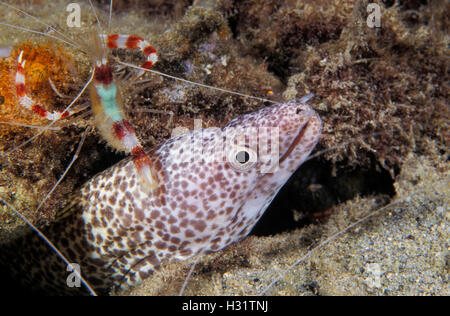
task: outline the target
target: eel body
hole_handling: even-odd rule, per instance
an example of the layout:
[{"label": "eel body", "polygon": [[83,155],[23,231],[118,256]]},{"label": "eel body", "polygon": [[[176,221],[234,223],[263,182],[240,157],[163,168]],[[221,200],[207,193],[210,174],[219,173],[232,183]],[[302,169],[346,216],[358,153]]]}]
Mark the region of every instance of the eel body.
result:
[{"label": "eel body", "polygon": [[[159,267],[163,260],[186,259],[196,255],[219,250],[245,237],[251,230],[281,188],[312,151],[321,135],[321,121],[318,115],[306,102],[310,99],[309,95],[299,100],[290,101],[266,107],[258,111],[238,117],[222,128],[206,128],[179,135],[162,143],[148,153],[154,173],[158,181],[158,187],[150,191],[144,189],[131,160],[126,159],[94,177],[81,188],[76,205],[68,214],[44,230],[45,234],[68,259],[80,267],[80,273],[97,292],[104,293],[116,286],[130,286],[140,282]],[[21,278],[26,274],[26,284],[47,293],[83,293],[85,288],[68,288],[68,266],[35,234],[31,234],[8,248],[16,253],[21,252],[24,256],[15,258],[8,255],[8,251],[2,252],[3,260],[15,267],[14,277]]]}]

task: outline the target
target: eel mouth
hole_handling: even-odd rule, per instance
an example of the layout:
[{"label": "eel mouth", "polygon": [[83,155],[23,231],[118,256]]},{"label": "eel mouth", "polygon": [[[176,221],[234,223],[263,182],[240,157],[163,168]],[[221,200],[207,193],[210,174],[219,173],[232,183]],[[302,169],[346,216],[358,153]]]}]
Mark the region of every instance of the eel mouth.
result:
[{"label": "eel mouth", "polygon": [[314,116],[314,114],[312,111],[310,115],[308,112],[308,115],[306,117],[307,121],[300,129],[297,135],[288,149],[283,155],[280,159],[279,163],[281,164],[291,153],[298,144],[303,137],[309,125],[310,121]]}]

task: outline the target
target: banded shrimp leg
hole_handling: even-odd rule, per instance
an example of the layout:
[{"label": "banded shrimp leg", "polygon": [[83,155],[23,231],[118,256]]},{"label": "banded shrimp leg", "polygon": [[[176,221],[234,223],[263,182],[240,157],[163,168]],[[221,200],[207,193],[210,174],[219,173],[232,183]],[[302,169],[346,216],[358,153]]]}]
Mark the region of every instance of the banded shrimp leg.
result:
[{"label": "banded shrimp leg", "polygon": [[[325,267],[334,265],[327,261],[327,251],[336,255],[335,259],[331,256],[328,261],[347,260],[344,253],[333,250],[333,246],[344,247],[358,254],[359,258],[353,261],[359,264],[350,271],[344,271],[346,275],[356,279],[354,288],[345,287],[346,294],[373,293],[382,289],[380,281],[388,279],[383,270],[396,265],[386,261],[386,257],[393,255],[375,256],[375,252],[395,249],[399,251],[405,244],[417,238],[406,233],[405,227],[398,218],[404,219],[415,234],[421,234],[421,230],[415,230],[414,222],[416,218],[429,218],[434,216],[433,208],[422,208],[421,201],[426,201],[438,210],[436,218],[441,220],[435,228],[440,233],[432,232],[432,245],[443,251],[436,253],[441,259],[445,257],[444,244],[439,244],[439,235],[445,231],[445,213],[448,209],[448,199],[445,195],[448,190],[448,179],[438,174],[425,158],[406,157],[405,162],[405,172],[393,180],[387,172],[383,173],[384,183],[392,192],[380,191],[371,196],[355,197],[347,202],[339,202],[334,208],[337,214],[332,214],[331,223],[318,224],[291,235],[265,239],[270,246],[263,246],[264,242],[250,237],[248,241],[244,241],[242,247],[232,246],[233,250],[202,259],[201,268],[196,270],[196,274],[189,283],[197,291],[219,294],[232,294],[231,288],[237,288],[239,292],[243,287],[248,290],[247,294],[270,294],[287,289],[290,294],[301,293],[326,293],[319,289],[310,274],[320,270],[323,274],[322,278],[326,277],[326,271],[310,267],[306,262],[314,264],[318,262]],[[240,260],[257,265],[253,271],[246,266],[242,267],[242,273],[233,268],[226,272],[226,278],[220,278],[220,273],[213,272],[213,284],[208,283],[212,274],[205,273],[201,276],[202,270],[211,271],[232,262],[238,267]],[[380,139],[392,132],[385,131],[359,137],[374,137]],[[182,275],[180,279],[172,280],[177,289],[184,289]],[[408,182],[419,176],[421,180],[416,187],[409,187]],[[170,273],[177,269],[173,267],[166,271],[166,280],[171,280]],[[231,292],[214,292],[215,288],[229,288]],[[339,145],[344,148],[356,140],[351,139]],[[183,294],[192,295],[196,294],[188,286]],[[395,241],[390,248],[382,243],[389,243],[392,237]],[[325,153],[319,150],[312,158],[317,158]],[[318,236],[314,230],[323,231],[323,236]],[[151,289],[150,283],[156,281],[152,279],[144,289]],[[240,284],[256,286],[253,290]],[[190,269],[184,265],[182,269],[184,273]],[[260,259],[261,253],[266,256],[266,260]],[[425,264],[432,265],[432,260],[427,260]],[[144,294],[137,289],[133,294]],[[162,293],[178,294],[168,290]],[[293,253],[290,249],[298,249],[298,253]],[[275,269],[272,259],[278,263]],[[431,179],[423,178],[429,173]],[[402,212],[409,213],[404,218]],[[312,282],[308,283],[308,273]],[[371,256],[379,261],[373,262]],[[364,254],[365,248],[370,253]],[[378,246],[372,248],[371,243]],[[419,247],[427,248],[426,244]],[[254,276],[254,282],[249,278]],[[383,231],[389,232],[384,236]],[[443,161],[442,168],[446,168]]]},{"label": "banded shrimp leg", "polygon": [[[21,51],[17,60],[17,67],[15,81],[16,90],[19,101],[19,108],[22,107],[33,112],[46,119],[47,119],[53,122],[42,128],[41,132],[28,141],[14,148],[8,152],[6,156],[10,155],[14,152],[21,148],[48,129],[60,118],[64,118],[72,114],[69,109],[82,93],[93,79],[95,73],[92,73],[90,80],[86,83],[78,96],[65,110],[54,113],[46,111],[38,102],[33,100],[28,93],[25,76],[25,66],[26,62],[23,56],[23,51]],[[34,210],[37,211],[41,208],[43,204],[57,187],[70,167],[77,158],[80,152],[83,141],[78,145],[78,147],[72,161],[62,175],[54,185],[46,196]],[[128,48],[136,48],[134,47],[128,47],[130,44],[135,45],[146,43],[138,37],[128,37],[129,40],[125,43]],[[108,44],[113,45],[120,48],[123,37],[119,36],[114,38],[114,40],[108,39]],[[5,201],[3,202],[11,210],[16,210],[12,205]],[[154,51],[150,51],[147,57],[154,59]],[[142,50],[145,54],[149,48],[147,44]],[[143,65],[149,68],[150,59]],[[82,141],[84,140],[86,133],[85,131]],[[123,121],[124,120],[119,117],[119,120]],[[26,224],[30,224],[29,220]]]},{"label": "banded shrimp leg", "polygon": [[[204,48],[208,48],[210,47],[206,45],[204,46],[202,47]],[[178,101],[179,102],[176,98],[175,101]],[[175,89],[172,89],[173,92]],[[208,70],[207,66],[206,69],[207,70]],[[229,61],[228,60],[228,62],[229,62]],[[187,68],[188,68],[188,67],[187,66]],[[169,89],[169,91],[170,91],[170,90]]]},{"label": "banded shrimp leg", "polygon": [[[67,109],[56,113],[47,112],[44,108],[31,98],[27,91],[27,87],[25,77],[25,72],[24,70],[26,61],[23,58],[23,51],[21,51],[17,60],[17,67],[15,79],[16,92],[19,99],[19,105],[24,108],[28,109],[45,118],[52,121],[48,126],[43,128],[43,130],[47,129],[59,119],[70,115],[69,109],[73,102],[71,104]],[[72,160],[65,172],[58,180],[50,191],[35,210],[38,211],[46,200],[56,188],[80,153],[81,146],[86,135],[85,131],[81,144],[80,143]],[[108,40],[108,44],[120,47],[122,38],[119,36],[114,38],[115,42],[109,39]],[[144,41],[135,37],[132,40],[131,44],[136,45],[144,43]],[[17,212],[14,207],[7,202],[2,200],[5,205],[11,210]],[[94,72],[89,81],[83,88],[80,93],[82,93],[93,78]],[[33,224],[28,221],[25,222],[38,232],[37,228],[35,228]],[[45,240],[53,248],[51,249],[56,250],[49,240]],[[145,52],[149,49],[147,44],[142,50]],[[69,261],[62,256],[58,251],[58,255],[65,261]],[[153,57],[154,61],[154,53],[152,50],[148,55]],[[130,41],[126,41],[126,47],[130,46]],[[148,61],[143,65],[148,67],[150,61]],[[97,78],[99,72],[97,69]],[[101,66],[105,64],[104,63],[99,65]],[[18,149],[17,146],[14,151]],[[89,291],[93,294],[92,290]],[[21,147],[25,145],[20,145]]]},{"label": "banded shrimp leg", "polygon": [[[22,59],[22,53],[19,53],[19,57],[17,59],[19,65],[19,69],[20,67],[24,68],[25,64]],[[16,80],[19,85],[24,85],[24,83],[22,79],[18,80]],[[52,192],[54,190],[55,186],[54,186],[50,192]],[[19,89],[17,90],[21,91],[24,89]],[[64,111],[61,113],[65,113]],[[58,180],[57,185],[59,182]],[[28,97],[23,97],[26,98]],[[25,95],[27,95],[26,93]],[[26,100],[28,100],[27,98]],[[42,203],[41,204],[42,206]]]},{"label": "banded shrimp leg", "polygon": [[[23,111],[26,116],[28,110],[33,112],[38,116],[53,121],[47,126],[40,128],[41,132],[34,136],[26,142],[13,147],[13,149],[5,152],[4,157],[10,156],[37,137],[53,127],[59,118],[64,118],[72,114],[69,109],[73,105],[74,101],[64,110],[53,113],[48,111],[38,103],[42,93],[37,98],[31,97],[27,92],[26,78],[24,68],[26,62],[23,56],[24,51],[17,51],[17,69],[14,83],[18,100],[17,112],[22,112],[20,107],[23,107]],[[42,26],[58,35],[52,35],[18,25],[5,22],[1,22],[1,25],[16,30],[25,31],[26,34],[36,34],[45,38],[56,39],[63,43],[82,50],[81,45],[77,44],[69,37],[62,32],[57,30],[49,24],[42,21],[33,16],[6,3],[1,3],[1,5],[11,12],[21,14],[28,20],[37,21],[38,25]],[[151,67],[152,63],[156,61],[156,55],[154,49],[146,42],[140,38],[135,36],[126,37],[122,36],[114,36],[106,39],[101,36],[101,40],[105,40],[110,47],[140,48],[137,46],[142,45],[141,50],[148,60],[142,65],[145,67]],[[40,45],[31,52],[34,54],[46,54],[47,52]],[[92,76],[90,79],[83,87],[80,94],[76,99],[78,99],[92,80]],[[52,89],[55,90],[54,85],[49,77],[49,83]],[[28,63],[28,69],[33,68],[36,64]],[[12,100],[6,100],[7,103],[12,103]],[[11,125],[15,122],[5,122]],[[48,6],[57,6],[57,4],[52,4]],[[47,63],[44,67],[51,67]],[[29,124],[22,124],[26,126],[32,126]],[[45,200],[40,203],[39,208]],[[13,61],[16,58],[12,56]],[[55,190],[56,186],[51,191]],[[28,77],[28,84],[30,79]]]}]

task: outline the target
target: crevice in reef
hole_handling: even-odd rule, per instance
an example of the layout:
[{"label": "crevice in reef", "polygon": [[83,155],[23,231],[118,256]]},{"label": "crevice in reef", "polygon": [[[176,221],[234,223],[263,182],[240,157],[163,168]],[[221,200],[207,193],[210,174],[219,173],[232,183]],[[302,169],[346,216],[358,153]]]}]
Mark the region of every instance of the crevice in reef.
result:
[{"label": "crevice in reef", "polygon": [[251,234],[258,236],[266,236],[288,231],[314,223],[326,220],[332,213],[336,206],[357,196],[373,196],[380,199],[377,204],[383,205],[395,195],[394,182],[389,172],[374,163],[370,168],[340,168],[320,159],[313,159],[303,164],[296,172],[278,194],[259,222],[255,226]]}]

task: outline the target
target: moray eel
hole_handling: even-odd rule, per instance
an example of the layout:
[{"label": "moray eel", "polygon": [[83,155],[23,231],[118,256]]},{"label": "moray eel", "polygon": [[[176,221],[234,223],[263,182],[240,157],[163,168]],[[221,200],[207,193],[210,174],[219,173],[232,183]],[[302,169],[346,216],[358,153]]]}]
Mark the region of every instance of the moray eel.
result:
[{"label": "moray eel", "polygon": [[[79,265],[81,274],[98,293],[105,294],[113,287],[125,287],[137,284],[158,268],[163,260],[186,259],[196,255],[219,250],[246,237],[284,184],[309,155],[320,138],[322,123],[317,113],[306,103],[313,95],[307,95],[301,99],[268,106],[258,111],[238,117],[222,128],[206,128],[179,135],[162,143],[148,153],[159,184],[153,191],[143,190],[131,159],[126,159],[99,174],[83,185],[73,206],[62,218],[44,230],[45,234],[70,261]],[[10,251],[2,251],[3,260],[13,267],[13,278],[20,278],[28,286],[46,293],[86,294],[84,287],[70,288],[67,283],[69,273],[66,264],[34,233],[10,246]],[[20,259],[8,255],[13,249],[16,254],[19,248],[23,255]]]}]

